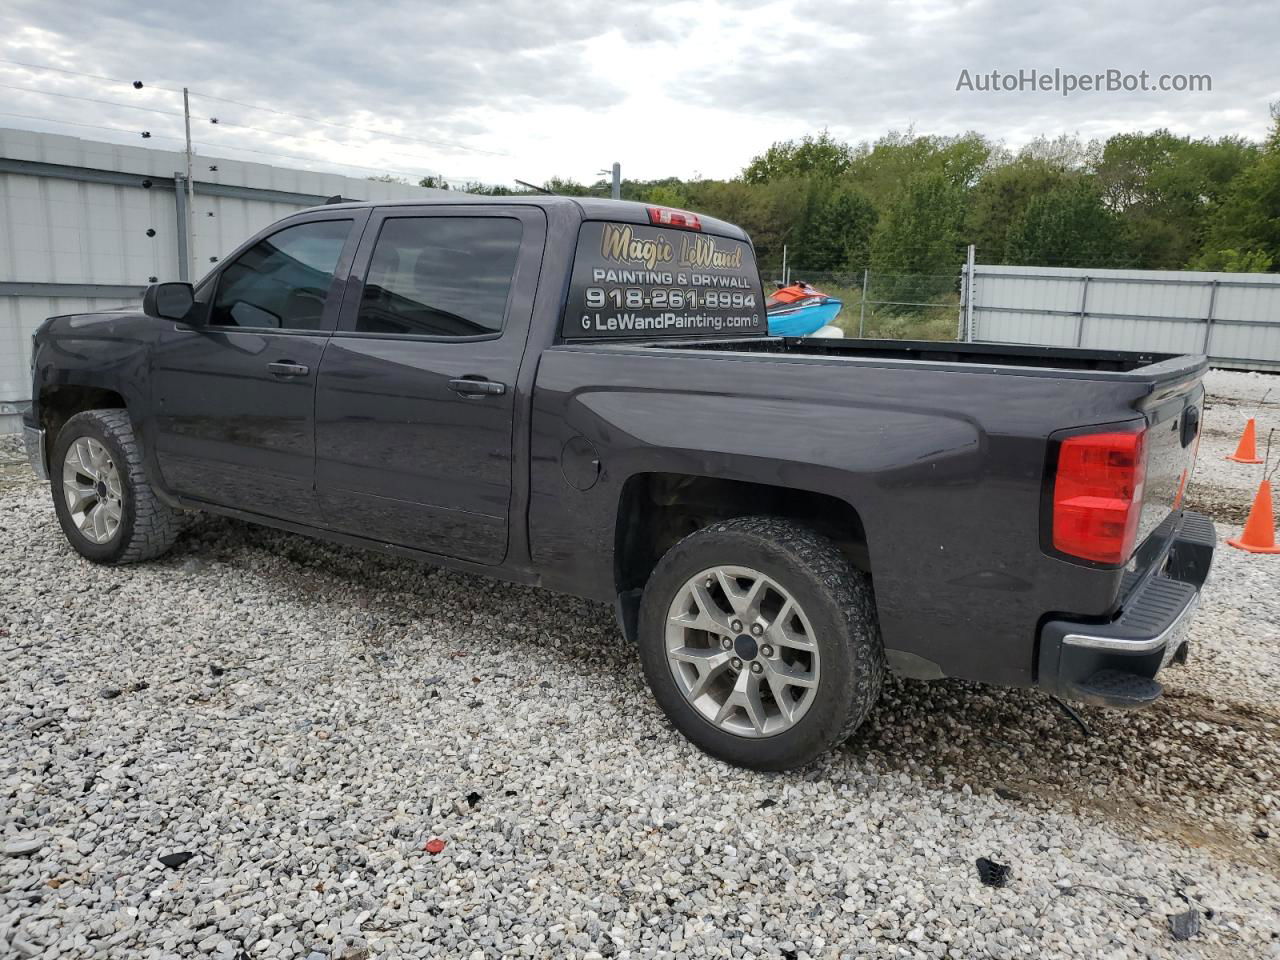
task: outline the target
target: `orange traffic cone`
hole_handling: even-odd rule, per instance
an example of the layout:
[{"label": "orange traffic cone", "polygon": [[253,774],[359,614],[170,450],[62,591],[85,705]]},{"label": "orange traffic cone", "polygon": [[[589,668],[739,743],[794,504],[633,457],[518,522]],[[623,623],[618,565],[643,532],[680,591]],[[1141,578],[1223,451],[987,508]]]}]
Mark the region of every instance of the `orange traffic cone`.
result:
[{"label": "orange traffic cone", "polygon": [[1252,553],[1267,554],[1280,554],[1280,547],[1276,546],[1275,530],[1273,517],[1271,485],[1269,480],[1264,479],[1260,484],[1241,536],[1226,541],[1230,545]]},{"label": "orange traffic cone", "polygon": [[1256,440],[1256,426],[1254,418],[1249,418],[1235,453],[1224,458],[1236,462],[1251,464],[1258,464],[1264,462],[1257,457]]}]

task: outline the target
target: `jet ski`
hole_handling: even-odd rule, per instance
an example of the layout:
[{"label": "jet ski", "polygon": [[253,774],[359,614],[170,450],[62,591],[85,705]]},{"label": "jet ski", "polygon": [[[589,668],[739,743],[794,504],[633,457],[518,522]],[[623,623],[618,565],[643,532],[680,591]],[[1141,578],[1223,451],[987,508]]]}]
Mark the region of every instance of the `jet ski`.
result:
[{"label": "jet ski", "polygon": [[771,335],[795,337],[811,336],[828,337],[843,337],[843,332],[832,324],[844,305],[842,301],[824,294],[807,283],[798,280],[786,286],[778,283],[778,288],[766,301],[768,330]]}]

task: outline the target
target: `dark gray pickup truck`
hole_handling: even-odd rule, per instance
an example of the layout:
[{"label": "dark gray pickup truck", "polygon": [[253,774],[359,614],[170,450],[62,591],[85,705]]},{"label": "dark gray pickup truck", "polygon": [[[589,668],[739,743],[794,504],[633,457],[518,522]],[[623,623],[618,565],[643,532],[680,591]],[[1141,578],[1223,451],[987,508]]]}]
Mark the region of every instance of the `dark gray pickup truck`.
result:
[{"label": "dark gray pickup truck", "polygon": [[1180,508],[1199,434],[1204,358],[1017,346],[770,338],[751,242],[736,226],[682,211],[597,200],[460,197],[432,203],[329,205],[290,216],[246,242],[200,283],[153,285],[140,309],[52,318],[35,333],[28,443],[35,470],[50,477],[56,514],[73,548],[96,563],[152,559],[172,545],[184,512],[208,511],[613,603],[659,704],[681,731],[706,751],[729,762],[770,770],[801,764],[848,737],[875,704],[885,669],[914,679],[963,678],[1117,706],[1143,706],[1162,694],[1156,672],[1186,656],[1188,626],[1215,549],[1212,523]]}]

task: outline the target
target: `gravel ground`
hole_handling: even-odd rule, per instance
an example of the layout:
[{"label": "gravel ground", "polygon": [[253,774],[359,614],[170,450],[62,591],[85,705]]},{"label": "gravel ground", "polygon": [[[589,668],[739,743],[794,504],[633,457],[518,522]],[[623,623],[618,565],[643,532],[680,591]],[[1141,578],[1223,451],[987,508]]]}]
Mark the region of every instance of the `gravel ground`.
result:
[{"label": "gravel ground", "polygon": [[[207,517],[192,525],[164,560],[121,570],[91,566],[64,544],[43,486],[18,465],[0,472],[0,938],[0,956],[363,958],[367,956],[536,957],[1280,957],[1280,560],[1222,548],[1194,631],[1192,663],[1168,672],[1169,697],[1136,715],[1080,708],[1087,732],[1041,696],[956,682],[891,682],[873,720],[843,749],[797,775],[750,774],[706,759],[664,723],[606,607]],[[1215,372],[1192,504],[1215,515],[1221,537],[1237,534],[1261,469],[1223,462],[1248,414],[1280,427],[1280,406],[1257,403],[1276,378]],[[983,856],[1012,868],[1006,887],[983,886],[974,865]],[[1201,930],[1184,943],[1175,939],[1168,918],[1195,909]],[[190,854],[174,867],[157,858]]]}]

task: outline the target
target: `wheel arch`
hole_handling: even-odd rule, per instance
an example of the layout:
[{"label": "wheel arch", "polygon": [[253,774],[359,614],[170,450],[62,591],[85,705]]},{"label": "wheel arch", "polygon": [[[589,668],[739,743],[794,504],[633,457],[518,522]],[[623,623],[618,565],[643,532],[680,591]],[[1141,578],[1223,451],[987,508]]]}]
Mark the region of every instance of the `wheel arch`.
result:
[{"label": "wheel arch", "polygon": [[618,619],[629,640],[635,640],[640,597],[650,575],[667,549],[687,535],[719,521],[757,514],[781,517],[799,522],[832,541],[855,568],[870,573],[872,564],[863,517],[852,503],[827,493],[769,483],[677,472],[648,471],[631,474],[622,484],[617,506],[614,535],[614,574]]},{"label": "wheel arch", "polygon": [[59,383],[42,387],[39,393],[37,407],[40,427],[45,430],[47,441],[45,445],[46,469],[51,468],[48,461],[59,433],[65,423],[78,413],[96,409],[129,409],[125,397],[120,393],[110,388],[72,383]]}]

